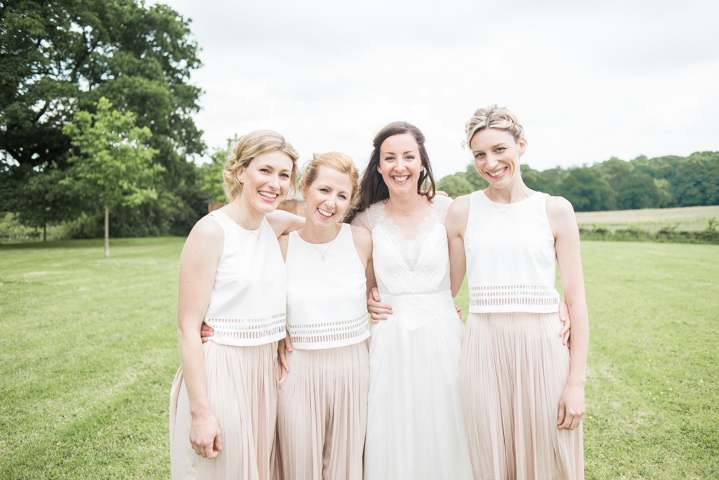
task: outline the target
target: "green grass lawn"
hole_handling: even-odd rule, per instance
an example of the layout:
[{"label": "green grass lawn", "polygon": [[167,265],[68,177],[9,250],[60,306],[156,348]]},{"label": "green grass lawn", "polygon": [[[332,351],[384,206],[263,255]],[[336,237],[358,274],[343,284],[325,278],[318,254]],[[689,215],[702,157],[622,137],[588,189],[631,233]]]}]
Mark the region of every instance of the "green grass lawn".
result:
[{"label": "green grass lawn", "polygon": [[[111,259],[103,259],[102,240],[0,245],[0,379],[0,479],[50,478],[169,478],[168,413],[169,389],[179,361],[176,345],[175,304],[178,260],[184,239],[174,238],[111,240]],[[591,325],[585,429],[586,474],[588,479],[719,479],[719,346],[718,321],[719,247],[712,245],[653,243],[583,242],[583,256]],[[466,314],[466,291],[459,302]]]}]

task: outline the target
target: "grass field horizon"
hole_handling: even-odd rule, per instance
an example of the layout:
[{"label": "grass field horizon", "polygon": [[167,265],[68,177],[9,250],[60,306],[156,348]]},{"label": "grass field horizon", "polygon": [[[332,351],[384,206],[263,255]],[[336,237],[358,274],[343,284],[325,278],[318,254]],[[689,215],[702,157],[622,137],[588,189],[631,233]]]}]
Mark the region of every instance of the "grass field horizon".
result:
[{"label": "grass field horizon", "polygon": [[[169,478],[168,404],[170,387],[178,364],[175,314],[178,261],[184,238],[167,238],[111,239],[111,258],[103,259],[102,239],[0,245],[0,325],[5,333],[0,341],[0,395],[0,478],[25,479],[64,478]],[[700,479],[719,478],[719,385],[717,375],[719,351],[718,322],[719,247],[714,245],[586,241],[581,242],[590,318],[590,347],[586,389],[587,409],[584,429],[586,479]],[[457,299],[466,313],[466,291]]]},{"label": "grass field horizon", "polygon": [[711,219],[719,221],[719,205],[706,206],[680,207],[671,208],[653,209],[618,210],[593,212],[576,212],[577,219],[579,226],[602,226],[612,230],[623,228],[637,228],[651,232],[655,232],[663,228],[691,231],[698,231],[706,229]]}]

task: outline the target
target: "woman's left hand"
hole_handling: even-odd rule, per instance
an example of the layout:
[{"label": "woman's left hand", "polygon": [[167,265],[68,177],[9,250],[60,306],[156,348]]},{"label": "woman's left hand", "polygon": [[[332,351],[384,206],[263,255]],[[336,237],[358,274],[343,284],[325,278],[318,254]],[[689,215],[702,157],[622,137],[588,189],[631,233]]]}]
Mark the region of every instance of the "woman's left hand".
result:
[{"label": "woman's left hand", "polygon": [[563,324],[558,336],[562,337],[563,345],[570,347],[570,339],[571,321],[566,303],[562,301],[559,307],[559,317]]},{"label": "woman's left hand", "polygon": [[585,412],[584,393],[584,387],[577,385],[566,385],[560,399],[558,414],[557,425],[559,429],[575,429],[580,426]]}]

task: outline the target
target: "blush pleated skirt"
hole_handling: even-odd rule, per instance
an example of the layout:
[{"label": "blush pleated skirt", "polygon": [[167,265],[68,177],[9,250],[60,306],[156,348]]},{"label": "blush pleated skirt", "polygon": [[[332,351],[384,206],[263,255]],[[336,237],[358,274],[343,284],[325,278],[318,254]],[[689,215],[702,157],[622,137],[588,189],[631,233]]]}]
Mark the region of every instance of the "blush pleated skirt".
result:
[{"label": "blush pleated skirt", "polygon": [[331,479],[362,480],[363,472],[363,457],[367,419],[367,401],[369,386],[368,344],[366,340],[357,344],[343,347],[314,350],[295,349],[287,355],[290,372],[284,372],[278,388],[278,445],[280,476],[286,480],[327,480]]},{"label": "blush pleated skirt", "polygon": [[553,479],[583,480],[583,446],[581,425],[577,430],[561,430],[557,428],[558,405],[569,374],[569,349],[562,344],[559,334],[561,323],[557,314],[515,313],[469,314],[463,340],[459,372],[459,389],[465,420],[465,433],[475,479],[510,479],[514,480]]},{"label": "blush pleated skirt", "polygon": [[171,471],[173,479],[214,479],[263,480],[273,478],[275,457],[274,447],[276,424],[277,390],[276,385],[276,352],[274,343],[258,346],[242,347],[223,345],[210,341],[203,345],[205,356],[205,371],[210,407],[218,421],[221,429],[222,450],[216,458],[208,459],[196,454],[189,441],[191,422],[188,397],[181,367],[178,371],[172,386],[170,404],[170,429]]}]

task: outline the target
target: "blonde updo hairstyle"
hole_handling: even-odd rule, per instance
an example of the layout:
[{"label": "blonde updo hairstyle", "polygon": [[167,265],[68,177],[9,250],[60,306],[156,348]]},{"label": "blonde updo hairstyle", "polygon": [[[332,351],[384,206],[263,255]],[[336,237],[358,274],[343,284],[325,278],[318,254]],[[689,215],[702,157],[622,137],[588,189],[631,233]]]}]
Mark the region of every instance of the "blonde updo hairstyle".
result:
[{"label": "blonde updo hairstyle", "polygon": [[477,109],[472,117],[466,123],[465,129],[467,146],[470,148],[470,143],[474,135],[481,130],[490,128],[494,128],[504,130],[511,134],[516,143],[524,136],[524,131],[516,116],[510,111],[503,107],[501,108],[494,104],[484,108]]},{"label": "blonde updo hairstyle", "polygon": [[345,216],[354,210],[359,198],[359,191],[358,184],[359,174],[357,169],[353,162],[352,158],[345,154],[338,152],[330,152],[322,154],[314,154],[312,159],[306,165],[300,182],[301,188],[310,187],[317,178],[320,167],[324,166],[348,175],[351,181],[352,189],[349,208],[345,214]]},{"label": "blonde updo hairstyle", "polygon": [[296,163],[298,155],[294,148],[278,133],[272,130],[257,130],[240,137],[233,151],[228,157],[223,170],[223,185],[226,196],[231,201],[238,197],[242,191],[242,186],[237,177],[237,170],[242,167],[247,168],[254,158],[262,154],[274,151],[280,151],[288,155],[292,161],[291,184],[290,190],[294,190],[296,175]]}]

